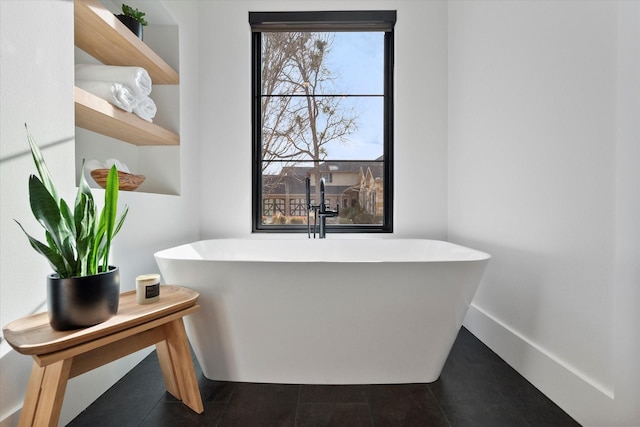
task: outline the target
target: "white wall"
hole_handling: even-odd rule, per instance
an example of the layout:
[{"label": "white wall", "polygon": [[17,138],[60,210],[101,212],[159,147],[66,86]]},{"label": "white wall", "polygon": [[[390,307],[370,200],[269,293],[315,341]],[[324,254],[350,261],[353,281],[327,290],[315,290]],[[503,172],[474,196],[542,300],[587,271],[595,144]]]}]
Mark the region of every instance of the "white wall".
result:
[{"label": "white wall", "polygon": [[400,236],[425,236],[435,238],[446,238],[446,82],[446,2],[386,1],[299,1],[293,7],[290,1],[236,1],[201,2],[200,24],[202,44],[201,57],[202,83],[201,112],[202,155],[200,164],[203,185],[201,219],[203,238],[236,236],[248,236],[251,232],[251,95],[249,11],[323,10],[388,9],[397,11],[395,66],[395,196],[394,233]]},{"label": "white wall", "polygon": [[[43,309],[46,296],[45,277],[50,271],[47,262],[33,251],[13,219],[19,219],[28,230],[36,230],[28,202],[27,183],[29,173],[35,173],[27,144],[24,123],[28,123],[31,132],[42,147],[52,173],[63,190],[65,198],[73,197],[74,116],[73,109],[73,7],[71,2],[24,2],[0,1],[0,236],[0,322],[3,326],[10,321]],[[17,355],[3,339],[1,344],[0,365],[1,383],[0,420],[20,408],[32,362],[32,358]],[[31,31],[24,31],[24,22],[18,16],[32,16],[35,24]]]},{"label": "white wall", "polygon": [[[0,0],[0,226],[0,323],[4,325],[15,319],[46,309],[43,305],[46,297],[45,277],[51,271],[46,261],[31,249],[26,239],[12,219],[17,218],[34,234],[41,235],[29,209],[27,187],[28,175],[35,172],[29,152],[23,124],[27,121],[31,132],[40,145],[53,175],[65,198],[71,199],[75,196],[74,151],[73,61],[73,2],[56,0],[22,1]],[[152,254],[157,250],[197,239],[199,235],[197,206],[200,188],[197,172],[193,167],[199,156],[199,116],[197,108],[198,86],[198,71],[197,4],[193,2],[169,2],[165,5],[180,27],[181,101],[181,130],[182,196],[177,196],[121,192],[120,201],[130,207],[129,217],[114,244],[112,260],[120,266],[122,291],[134,289],[135,275],[158,271]],[[66,424],[137,363],[147,353],[143,351],[71,380],[67,388],[60,423]],[[32,362],[31,358],[19,355],[3,341],[1,345],[0,374],[1,379],[0,426],[16,425]],[[103,190],[95,190],[96,200],[102,200]]]},{"label": "white wall", "polygon": [[578,421],[587,425],[636,425],[640,421],[638,379],[638,270],[639,256],[638,173],[639,61],[639,6],[637,2],[450,2],[448,15],[449,55],[449,239],[484,249],[494,256],[464,324]]}]

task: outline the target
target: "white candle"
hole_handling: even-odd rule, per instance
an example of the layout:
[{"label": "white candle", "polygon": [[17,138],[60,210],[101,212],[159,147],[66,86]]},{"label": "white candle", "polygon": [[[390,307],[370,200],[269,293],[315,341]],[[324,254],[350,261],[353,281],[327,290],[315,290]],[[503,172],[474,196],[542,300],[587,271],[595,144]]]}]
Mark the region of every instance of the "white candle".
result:
[{"label": "white candle", "polygon": [[136,295],[138,304],[147,304],[155,302],[159,300],[160,288],[160,274],[147,274],[145,275],[136,276]]}]

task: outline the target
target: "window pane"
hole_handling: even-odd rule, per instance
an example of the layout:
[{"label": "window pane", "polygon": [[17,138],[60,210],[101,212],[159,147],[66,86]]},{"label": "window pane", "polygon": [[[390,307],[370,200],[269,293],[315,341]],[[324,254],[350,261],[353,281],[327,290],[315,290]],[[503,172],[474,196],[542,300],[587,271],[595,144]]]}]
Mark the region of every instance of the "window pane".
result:
[{"label": "window pane", "polygon": [[[325,205],[327,209],[340,210],[337,217],[327,218],[327,225],[359,225],[382,224],[384,211],[383,203],[384,197],[384,189],[383,162],[379,161],[366,162],[356,161],[333,161],[329,162],[300,162],[295,164],[278,162],[272,164],[271,173],[262,175],[263,195],[262,225],[307,225],[306,198],[306,178],[310,177],[310,197],[312,205],[319,205],[321,199],[318,176],[325,178]],[[312,225],[314,220],[312,211],[310,218]]]},{"label": "window pane", "polygon": [[384,91],[384,32],[325,32],[321,33],[299,32],[274,32],[262,34],[262,95],[304,95],[310,92],[319,95],[351,94],[358,95],[382,95]]},{"label": "window pane", "polygon": [[337,102],[334,97],[314,97],[314,103],[318,108],[318,112],[314,117],[313,127],[305,111],[307,102],[306,98],[290,97],[264,97],[263,104],[262,151],[265,162],[274,159],[311,160],[341,159],[352,160],[374,160],[383,155],[384,97],[344,97]]},{"label": "window pane", "polygon": [[355,94],[382,95],[384,91],[384,32],[339,32],[334,34],[334,39],[332,49],[327,59],[327,67],[336,71],[337,77],[335,84],[337,88],[342,88],[345,93]]},{"label": "window pane", "polygon": [[262,180],[262,192],[263,196],[262,211],[262,225],[306,225],[306,178],[313,169],[313,163],[301,162],[297,163],[285,162],[273,162],[263,171]]},{"label": "window pane", "polygon": [[326,160],[375,160],[383,156],[384,144],[384,97],[348,97],[343,100],[344,107],[354,112],[356,118],[354,130],[344,137],[331,140],[324,145]]}]

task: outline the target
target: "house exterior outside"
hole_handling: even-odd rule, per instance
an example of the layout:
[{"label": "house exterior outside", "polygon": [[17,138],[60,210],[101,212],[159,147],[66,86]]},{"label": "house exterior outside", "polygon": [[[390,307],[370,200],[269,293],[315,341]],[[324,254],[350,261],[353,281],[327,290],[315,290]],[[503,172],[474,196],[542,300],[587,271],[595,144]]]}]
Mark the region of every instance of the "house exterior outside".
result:
[{"label": "house exterior outside", "polygon": [[[380,158],[375,161],[328,161],[320,164],[319,169],[321,177],[325,178],[325,203],[328,208],[340,207],[341,215],[337,222],[350,224],[367,223],[381,223],[384,210],[384,195],[383,164]],[[318,185],[319,180],[313,167],[291,166],[283,168],[278,175],[263,175],[263,224],[306,224],[306,195],[305,180],[309,176],[311,184],[311,203],[317,204]]]}]

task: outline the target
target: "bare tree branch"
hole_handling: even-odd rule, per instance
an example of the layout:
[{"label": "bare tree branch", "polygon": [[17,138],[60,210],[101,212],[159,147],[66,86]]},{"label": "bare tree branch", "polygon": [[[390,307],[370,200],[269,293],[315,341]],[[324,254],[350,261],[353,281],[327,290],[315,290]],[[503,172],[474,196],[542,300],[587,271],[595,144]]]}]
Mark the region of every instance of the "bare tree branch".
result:
[{"label": "bare tree branch", "polygon": [[326,148],[331,141],[347,142],[347,137],[357,129],[357,116],[353,110],[342,107],[342,97],[336,96],[335,85],[337,74],[326,67],[326,59],[332,47],[333,33],[283,32],[263,33],[262,42],[262,147],[263,172],[269,167],[273,161],[297,162],[302,161],[314,161],[315,176],[319,177],[320,162],[328,155]]}]

